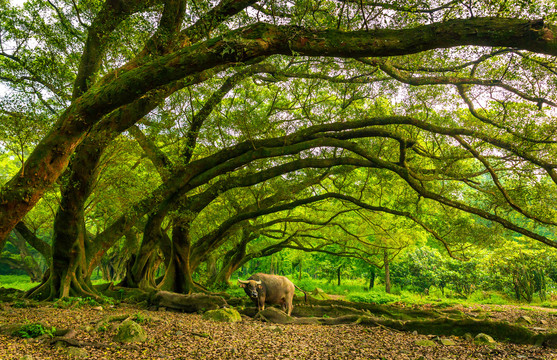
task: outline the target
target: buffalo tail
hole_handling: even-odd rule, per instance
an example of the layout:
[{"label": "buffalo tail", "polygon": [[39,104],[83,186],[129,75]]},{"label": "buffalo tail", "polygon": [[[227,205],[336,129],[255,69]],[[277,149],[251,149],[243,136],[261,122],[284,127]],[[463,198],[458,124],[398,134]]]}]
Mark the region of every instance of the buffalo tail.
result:
[{"label": "buffalo tail", "polygon": [[295,288],[296,288],[302,292],[304,293],[304,301],[307,305],[307,295],[306,291],[305,291],[297,286],[297,285],[294,284]]}]

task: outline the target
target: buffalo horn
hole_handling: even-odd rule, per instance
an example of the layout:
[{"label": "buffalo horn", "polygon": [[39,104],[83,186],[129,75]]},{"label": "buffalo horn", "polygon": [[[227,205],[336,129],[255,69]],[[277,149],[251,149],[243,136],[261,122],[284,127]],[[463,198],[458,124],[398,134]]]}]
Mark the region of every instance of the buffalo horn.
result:
[{"label": "buffalo horn", "polygon": [[244,284],[248,284],[249,282],[250,281],[245,281],[238,279],[238,282]]},{"label": "buffalo horn", "polygon": [[261,280],[257,281],[256,280],[256,284],[261,285],[262,281],[261,283]]}]

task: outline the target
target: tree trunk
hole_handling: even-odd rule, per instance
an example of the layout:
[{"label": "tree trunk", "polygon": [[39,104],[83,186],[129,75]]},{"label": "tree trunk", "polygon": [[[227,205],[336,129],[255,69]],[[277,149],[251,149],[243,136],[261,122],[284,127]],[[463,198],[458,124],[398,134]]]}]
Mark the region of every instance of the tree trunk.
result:
[{"label": "tree trunk", "polygon": [[10,242],[17,248],[19,252],[20,262],[20,266],[16,266],[25,271],[29,276],[32,282],[37,282],[41,281],[43,273],[40,266],[32,255],[27,247],[27,243],[24,237],[17,231],[15,231],[15,237],[10,237]]},{"label": "tree trunk", "polygon": [[136,255],[130,257],[128,263],[125,277],[119,285],[127,287],[138,288],[148,290],[156,288],[156,269],[155,264],[159,264],[159,259],[158,250],[161,239],[164,235],[161,226],[166,214],[165,212],[160,212],[155,214],[150,215],[144,229],[143,241]]},{"label": "tree trunk", "polygon": [[[75,157],[68,171],[70,175],[67,184],[62,188],[61,201],[54,222],[54,233],[52,245],[52,264],[49,278],[47,282],[28,294],[34,297],[53,299],[74,296],[84,296],[97,297],[97,293],[92,287],[88,270],[87,250],[89,249],[89,242],[86,234],[84,218],[84,204],[90,193],[92,182],[96,175],[96,167],[99,154],[93,153],[79,158]],[[49,291],[45,290],[48,286]]]},{"label": "tree trunk", "polygon": [[160,289],[174,292],[188,294],[200,289],[195,285],[192,278],[193,270],[190,264],[191,241],[190,236],[190,225],[189,221],[176,219],[173,226],[172,237],[172,255],[171,260],[167,269],[163,280],[159,287]]},{"label": "tree trunk", "polygon": [[38,251],[43,256],[48,268],[52,257],[51,246],[46,242],[39,238],[28,228],[24,222],[19,222],[15,228],[16,232],[20,234],[24,238],[26,242]]},{"label": "tree trunk", "polygon": [[227,262],[216,275],[215,280],[211,283],[217,286],[226,287],[230,287],[230,279],[233,273],[248,261],[246,258],[238,259],[238,257],[234,257]]},{"label": "tree trunk", "polygon": [[255,238],[247,228],[242,228],[242,236],[241,240],[237,246],[235,246],[224,255],[223,259],[222,266],[212,282],[212,284],[219,286],[227,287],[231,286],[229,282],[232,274],[252,258],[251,256],[247,257],[246,254],[246,248],[248,243]]},{"label": "tree trunk", "polygon": [[389,262],[389,258],[387,250],[385,250],[384,253],[384,258],[385,278],[385,289],[386,293],[391,293],[391,282],[390,275]]},{"label": "tree trunk", "polygon": [[270,263],[269,274],[275,274],[274,263],[274,254],[273,254],[270,259]]},{"label": "tree trunk", "polygon": [[341,271],[342,265],[337,268],[337,285],[340,286],[341,286]]},{"label": "tree trunk", "polygon": [[210,254],[207,258],[206,263],[206,272],[207,280],[214,278],[217,274],[217,269],[216,260],[214,256]]},{"label": "tree trunk", "polygon": [[372,266],[370,266],[370,270],[369,287],[370,290],[374,288],[375,278],[375,268],[372,264]]}]

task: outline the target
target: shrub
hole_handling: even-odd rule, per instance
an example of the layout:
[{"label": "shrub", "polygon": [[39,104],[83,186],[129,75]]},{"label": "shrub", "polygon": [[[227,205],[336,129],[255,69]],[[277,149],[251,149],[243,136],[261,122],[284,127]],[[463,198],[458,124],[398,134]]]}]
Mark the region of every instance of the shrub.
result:
[{"label": "shrub", "polygon": [[56,327],[46,327],[39,323],[31,323],[23,325],[19,330],[14,332],[13,336],[18,336],[22,338],[35,338],[43,335],[47,335],[53,337],[56,331]]}]

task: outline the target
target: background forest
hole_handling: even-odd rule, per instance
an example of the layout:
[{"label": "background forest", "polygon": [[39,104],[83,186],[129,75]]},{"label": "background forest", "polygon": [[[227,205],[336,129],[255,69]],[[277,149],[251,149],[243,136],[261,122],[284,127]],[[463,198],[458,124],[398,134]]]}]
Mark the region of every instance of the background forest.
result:
[{"label": "background forest", "polygon": [[[330,1],[48,0],[28,0],[22,4],[0,1],[0,275],[27,275],[34,284],[25,296],[49,300],[77,296],[100,297],[94,284],[101,279],[122,287],[188,293],[226,289],[257,271],[284,275],[310,292],[316,287],[363,302],[390,302],[412,295],[494,302],[511,300],[548,303],[557,301],[557,120],[557,52],[556,3],[552,1]],[[0,277],[0,283],[8,287],[15,278]]]}]

